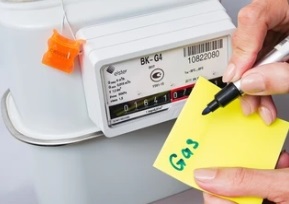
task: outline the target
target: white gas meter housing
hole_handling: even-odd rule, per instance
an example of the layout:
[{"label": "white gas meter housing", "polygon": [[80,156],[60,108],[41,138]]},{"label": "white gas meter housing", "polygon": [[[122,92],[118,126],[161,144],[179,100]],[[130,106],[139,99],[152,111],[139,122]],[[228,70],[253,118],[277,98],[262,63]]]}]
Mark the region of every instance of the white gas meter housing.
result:
[{"label": "white gas meter housing", "polygon": [[157,124],[176,118],[180,112],[198,77],[202,76],[217,84],[222,85],[221,77],[226,66],[231,52],[231,36],[234,26],[222,5],[216,0],[205,0],[188,5],[150,14],[80,29],[77,34],[77,38],[86,40],[80,60],[87,105],[90,118],[108,137],[114,136]]}]

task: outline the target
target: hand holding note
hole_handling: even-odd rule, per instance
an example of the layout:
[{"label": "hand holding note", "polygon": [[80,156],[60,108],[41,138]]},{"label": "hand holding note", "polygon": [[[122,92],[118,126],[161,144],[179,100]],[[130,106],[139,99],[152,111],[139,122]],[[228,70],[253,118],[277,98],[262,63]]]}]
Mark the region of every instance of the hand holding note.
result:
[{"label": "hand holding note", "polygon": [[[202,190],[196,183],[193,177],[193,173],[195,169],[217,167],[242,167],[258,169],[272,169],[274,168],[287,134],[289,123],[278,119],[270,126],[266,126],[257,114],[246,117],[242,114],[238,100],[230,104],[226,107],[206,116],[201,115],[202,109],[210,98],[220,89],[203,78],[200,78],[169,135],[159,155],[154,164],[155,167],[177,179],[195,188]],[[261,204],[263,199],[258,197],[240,197],[226,198],[235,202],[243,204]]]}]

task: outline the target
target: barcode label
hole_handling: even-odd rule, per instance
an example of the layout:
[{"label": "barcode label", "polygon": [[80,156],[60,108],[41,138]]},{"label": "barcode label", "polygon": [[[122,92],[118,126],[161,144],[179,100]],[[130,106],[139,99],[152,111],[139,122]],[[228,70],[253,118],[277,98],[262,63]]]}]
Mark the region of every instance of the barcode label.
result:
[{"label": "barcode label", "polygon": [[223,48],[223,39],[218,39],[220,40],[216,40],[195,45],[184,48],[184,57],[188,57],[190,56],[199,54],[215,50]]}]

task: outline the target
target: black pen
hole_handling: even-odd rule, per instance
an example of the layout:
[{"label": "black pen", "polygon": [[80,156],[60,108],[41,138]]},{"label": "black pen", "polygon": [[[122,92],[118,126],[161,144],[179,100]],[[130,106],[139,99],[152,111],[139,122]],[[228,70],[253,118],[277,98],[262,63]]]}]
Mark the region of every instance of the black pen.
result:
[{"label": "black pen", "polygon": [[[204,110],[203,109],[202,115],[207,115],[207,114],[216,110],[220,107],[224,107],[232,101],[239,97],[243,95],[243,91],[241,89],[241,81],[239,80],[233,83],[231,82],[214,96],[214,100],[211,101]],[[268,53],[265,57],[254,66],[255,67],[266,64],[268,64],[276,62],[284,62],[288,60],[289,58],[289,36],[282,41],[277,45],[276,45],[272,51]]]}]

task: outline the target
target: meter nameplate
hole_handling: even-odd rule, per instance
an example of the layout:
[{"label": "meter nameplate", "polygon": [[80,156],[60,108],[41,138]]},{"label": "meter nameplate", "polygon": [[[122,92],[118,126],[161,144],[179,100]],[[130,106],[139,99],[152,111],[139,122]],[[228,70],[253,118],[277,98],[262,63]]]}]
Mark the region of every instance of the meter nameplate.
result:
[{"label": "meter nameplate", "polygon": [[179,101],[184,100],[188,97],[198,77],[202,76],[208,79],[216,79],[222,75],[228,60],[228,37],[219,38],[197,43],[182,47],[155,53],[137,58],[115,63],[109,65],[103,66],[101,70],[103,82],[108,124],[113,125],[136,118],[146,116],[146,115],[166,110]]}]

